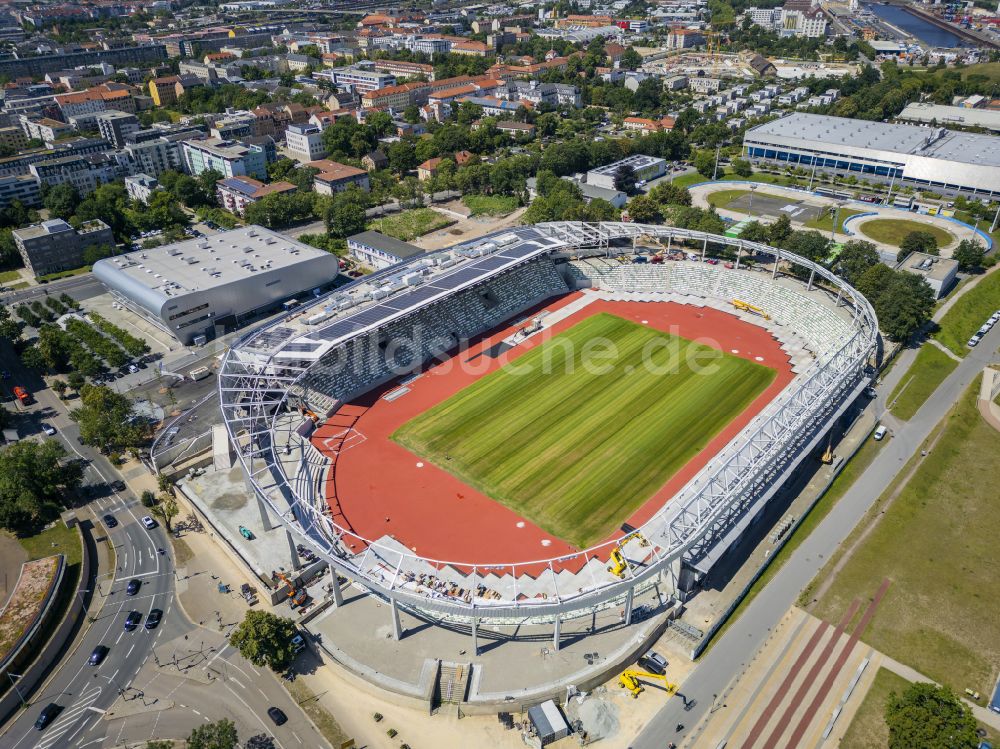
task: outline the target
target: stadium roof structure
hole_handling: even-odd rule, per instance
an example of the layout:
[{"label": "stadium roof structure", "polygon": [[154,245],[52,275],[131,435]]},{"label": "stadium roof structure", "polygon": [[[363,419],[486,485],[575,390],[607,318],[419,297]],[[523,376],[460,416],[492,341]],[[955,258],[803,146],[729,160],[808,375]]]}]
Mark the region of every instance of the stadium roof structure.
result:
[{"label": "stadium roof structure", "polygon": [[749,130],[747,136],[767,136],[793,139],[798,142],[812,141],[825,147],[835,145],[869,149],[986,166],[1000,167],[1000,137],[951,131],[941,128],[931,128],[905,124],[894,124],[798,112],[765,123]]},{"label": "stadium roof structure", "polygon": [[[866,368],[877,338],[878,323],[870,304],[854,289],[823,266],[789,252],[758,243],[681,228],[623,222],[556,222],[505,230],[393,266],[341,288],[234,341],[219,370],[220,405],[230,439],[256,496],[270,507],[283,524],[316,549],[338,571],[389,602],[394,615],[398,604],[461,621],[523,621],[526,615],[553,622],[558,643],[560,618],[612,601],[630,608],[633,595],[661,578],[679,581],[682,562],[695,566],[750,523],[803,460],[821,444],[827,426],[842,415],[867,384]],[[732,274],[732,288],[753,298],[786,287],[777,274],[789,262],[805,270],[810,290],[818,278],[837,290],[836,300],[810,301],[802,334],[815,337],[817,351],[790,385],[681,490],[638,529],[647,542],[622,578],[600,575],[583,587],[559,585],[555,568],[573,560],[606,559],[617,539],[564,557],[487,564],[428,559],[397,543],[361,538],[332,518],[315,490],[326,466],[323,457],[308,445],[290,459],[277,449],[300,423],[282,405],[305,397],[308,376],[314,366],[334,373],[338,349],[421,309],[547,254],[590,252],[602,254],[637,252],[635,241],[646,236],[666,245],[727,246],[773,260],[771,275],[698,264],[708,274]],[[485,574],[531,575],[540,580],[543,567],[551,573],[552,589],[547,596],[520,596],[516,584],[499,599],[474,595]],[[473,598],[468,600],[427,592],[406,579],[403,572],[429,563],[437,570],[452,569]],[[706,297],[704,284],[696,284],[683,293]],[[348,535],[363,542],[359,552],[341,540]],[[788,289],[787,304],[798,306],[801,293]],[[789,325],[795,325],[795,307],[788,307]]]}]

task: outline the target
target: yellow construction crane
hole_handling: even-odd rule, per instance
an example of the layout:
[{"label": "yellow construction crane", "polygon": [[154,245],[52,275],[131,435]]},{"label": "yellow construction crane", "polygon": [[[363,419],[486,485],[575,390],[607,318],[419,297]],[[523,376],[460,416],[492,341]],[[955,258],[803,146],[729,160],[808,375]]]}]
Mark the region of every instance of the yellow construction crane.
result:
[{"label": "yellow construction crane", "polygon": [[738,310],[752,312],[759,315],[767,320],[771,319],[769,314],[768,314],[761,308],[741,300],[735,299],[732,302],[733,306]]},{"label": "yellow construction crane", "polygon": [[633,698],[637,698],[645,690],[639,679],[643,679],[649,681],[662,681],[669,696],[677,693],[678,685],[669,681],[665,675],[656,674],[632,669],[626,669],[619,677],[618,682],[621,687],[629,691]]}]

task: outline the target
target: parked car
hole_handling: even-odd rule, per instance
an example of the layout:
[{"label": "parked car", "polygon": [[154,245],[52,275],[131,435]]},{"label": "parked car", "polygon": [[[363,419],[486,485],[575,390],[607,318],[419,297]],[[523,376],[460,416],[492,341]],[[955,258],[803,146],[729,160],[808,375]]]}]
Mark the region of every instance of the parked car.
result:
[{"label": "parked car", "polygon": [[107,528],[113,528],[118,525],[118,521],[113,515],[109,514],[105,514],[103,517],[103,521]]},{"label": "parked car", "polygon": [[880,425],[874,432],[873,437],[875,441],[881,441],[886,435],[888,431],[884,425]]},{"label": "parked car", "polygon": [[137,579],[131,579],[128,583],[126,589],[126,594],[129,596],[133,596],[137,594],[141,587],[141,581]]},{"label": "parked car", "polygon": [[157,527],[157,523],[152,517],[148,516],[143,516],[141,519],[142,524],[148,529],[152,529]]},{"label": "parked car", "polygon": [[981,339],[981,335],[976,334],[971,337],[967,343],[967,346],[971,348],[977,346]]},{"label": "parked car", "polygon": [[54,436],[56,433],[56,429],[50,424],[46,423],[42,423],[41,427],[45,434],[49,436]]},{"label": "parked car", "polygon": [[147,629],[155,629],[161,621],[163,612],[159,609],[152,609],[147,616],[144,627]]},{"label": "parked car", "polygon": [[123,481],[119,480],[115,480],[110,483],[110,487],[113,491],[118,492],[126,491],[126,485]]},{"label": "parked car", "polygon": [[96,666],[100,664],[104,659],[109,651],[108,646],[98,645],[93,650],[88,660],[88,665]]},{"label": "parked car", "polygon": [[650,672],[661,675],[665,674],[668,663],[665,658],[655,651],[650,650],[639,661],[640,666]]},{"label": "parked car", "polygon": [[142,620],[142,614],[137,611],[131,611],[128,615],[124,623],[124,627],[125,631],[134,631]]},{"label": "parked car", "polygon": [[277,707],[273,706],[268,708],[267,713],[276,726],[280,726],[287,722],[287,717],[283,711]]},{"label": "parked car", "polygon": [[43,708],[35,724],[35,729],[42,732],[55,718],[62,710],[61,706],[55,703],[50,703]]}]

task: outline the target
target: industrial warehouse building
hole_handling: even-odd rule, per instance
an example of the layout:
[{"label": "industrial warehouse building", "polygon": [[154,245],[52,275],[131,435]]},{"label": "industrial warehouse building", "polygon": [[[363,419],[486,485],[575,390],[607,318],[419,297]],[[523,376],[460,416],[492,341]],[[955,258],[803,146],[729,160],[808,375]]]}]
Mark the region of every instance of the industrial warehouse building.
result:
[{"label": "industrial warehouse building", "polygon": [[184,344],[199,343],[242,326],[281,306],[300,294],[331,286],[338,275],[338,258],[333,255],[258,226],[249,226],[203,238],[188,240],[152,249],[137,251],[100,261],[93,266],[93,274],[132,307],[146,314]]},{"label": "industrial warehouse building", "polygon": [[745,133],[743,149],[745,157],[755,162],[773,162],[837,173],[850,174],[872,181],[901,182],[946,193],[988,196],[1000,194],[1000,137],[951,131],[944,128],[901,124],[892,124],[803,113],[794,113],[750,129]]}]

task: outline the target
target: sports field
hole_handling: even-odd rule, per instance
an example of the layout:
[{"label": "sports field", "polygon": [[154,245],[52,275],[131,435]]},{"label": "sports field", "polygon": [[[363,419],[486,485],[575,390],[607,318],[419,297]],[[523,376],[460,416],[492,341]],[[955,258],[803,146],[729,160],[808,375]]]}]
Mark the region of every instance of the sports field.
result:
[{"label": "sports field", "polygon": [[402,425],[391,438],[554,535],[582,549],[608,536],[769,385],[777,373],[768,367],[603,312],[591,317]]}]

